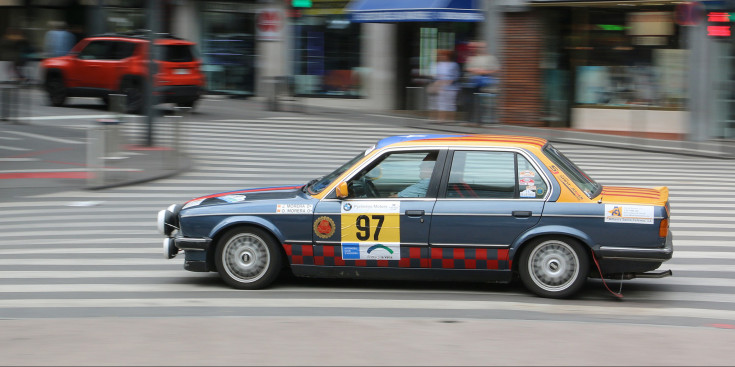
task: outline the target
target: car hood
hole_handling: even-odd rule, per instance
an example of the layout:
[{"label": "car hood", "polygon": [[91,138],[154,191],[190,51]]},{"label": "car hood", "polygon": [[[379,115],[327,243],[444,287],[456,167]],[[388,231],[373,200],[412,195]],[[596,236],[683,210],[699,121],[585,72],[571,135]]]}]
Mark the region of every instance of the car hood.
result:
[{"label": "car hood", "polygon": [[610,204],[617,203],[622,203],[663,206],[667,204],[669,195],[668,187],[644,188],[609,186],[604,186],[601,195],[601,202]]},{"label": "car hood", "polygon": [[303,185],[297,186],[286,186],[246,189],[226,192],[209,195],[190,200],[184,204],[184,209],[200,206],[234,203],[246,201],[273,200],[293,198],[299,194],[300,190]]}]

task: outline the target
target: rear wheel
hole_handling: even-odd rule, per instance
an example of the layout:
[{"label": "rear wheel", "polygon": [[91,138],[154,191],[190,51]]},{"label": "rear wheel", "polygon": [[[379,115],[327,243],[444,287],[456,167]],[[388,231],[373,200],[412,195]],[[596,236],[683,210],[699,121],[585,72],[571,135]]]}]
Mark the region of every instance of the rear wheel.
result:
[{"label": "rear wheel", "polygon": [[575,240],[564,238],[542,238],[531,243],[522,250],[519,267],[521,280],[530,291],[540,296],[552,298],[568,298],[578,291],[585,283],[589,269],[589,260],[584,247]]},{"label": "rear wheel", "polygon": [[268,286],[274,281],[280,272],[282,261],[281,255],[276,242],[271,235],[262,230],[255,228],[235,228],[224,234],[218,244],[215,256],[215,263],[221,278],[230,286],[240,289],[260,289]]},{"label": "rear wheel", "polygon": [[53,75],[49,76],[46,82],[46,88],[51,105],[58,107],[63,106],[67,98],[67,89],[64,82],[63,77],[59,75]]}]

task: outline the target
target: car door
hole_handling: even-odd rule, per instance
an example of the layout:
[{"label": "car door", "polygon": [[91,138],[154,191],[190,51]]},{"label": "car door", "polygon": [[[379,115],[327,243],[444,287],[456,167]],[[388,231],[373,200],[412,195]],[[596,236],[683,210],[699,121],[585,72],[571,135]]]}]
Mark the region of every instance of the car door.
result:
[{"label": "car door", "polygon": [[105,78],[107,78],[105,66],[112,54],[112,41],[106,40],[92,40],[80,51],[76,58],[74,67],[69,70],[69,84],[71,87],[92,88],[103,88]]},{"label": "car door", "polygon": [[432,267],[447,268],[504,270],[509,268],[508,253],[510,246],[519,235],[537,224],[540,218],[549,187],[540,170],[518,150],[458,150],[451,153],[445,169],[448,173],[442,182],[438,199],[434,209],[430,233],[430,241]]},{"label": "car door", "polygon": [[428,250],[429,230],[445,155],[445,151],[424,149],[387,152],[370,161],[348,179],[349,197],[339,199],[332,193],[317,204],[314,214],[314,255],[316,265],[371,267],[429,268]]}]

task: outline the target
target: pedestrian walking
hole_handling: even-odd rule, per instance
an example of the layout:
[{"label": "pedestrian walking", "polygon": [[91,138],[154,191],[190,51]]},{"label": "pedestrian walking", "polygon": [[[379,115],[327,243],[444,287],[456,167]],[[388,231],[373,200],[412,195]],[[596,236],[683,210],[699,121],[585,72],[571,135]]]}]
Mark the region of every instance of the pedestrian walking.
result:
[{"label": "pedestrian walking", "polygon": [[53,57],[64,56],[72,49],[75,44],[75,36],[66,29],[66,24],[61,21],[52,21],[48,24],[53,28],[45,34],[44,41],[44,53],[47,58]]},{"label": "pedestrian walking", "polygon": [[481,41],[474,41],[469,44],[470,50],[470,54],[465,65],[465,73],[466,87],[465,96],[467,116],[469,121],[476,124],[480,122],[480,117],[476,114],[479,112],[477,94],[487,92],[497,85],[497,75],[500,68],[497,58],[487,52],[485,43]]},{"label": "pedestrian walking", "polygon": [[437,62],[433,69],[434,82],[431,83],[428,88],[432,113],[432,118],[440,122],[447,122],[455,120],[457,96],[459,88],[458,84],[458,80],[460,76],[460,70],[459,66],[454,59],[454,53],[450,50],[437,50]]}]

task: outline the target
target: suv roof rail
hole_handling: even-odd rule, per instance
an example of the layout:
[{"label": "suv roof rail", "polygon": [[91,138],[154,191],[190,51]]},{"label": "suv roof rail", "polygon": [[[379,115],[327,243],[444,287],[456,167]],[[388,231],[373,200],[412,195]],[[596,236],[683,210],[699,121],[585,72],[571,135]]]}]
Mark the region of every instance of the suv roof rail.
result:
[{"label": "suv roof rail", "polygon": [[[138,29],[136,30],[132,30],[121,32],[111,32],[95,35],[92,37],[123,37],[144,39],[148,38],[149,31],[145,29]],[[164,38],[181,40],[182,38],[174,36],[168,33],[155,33],[156,39]]]}]

